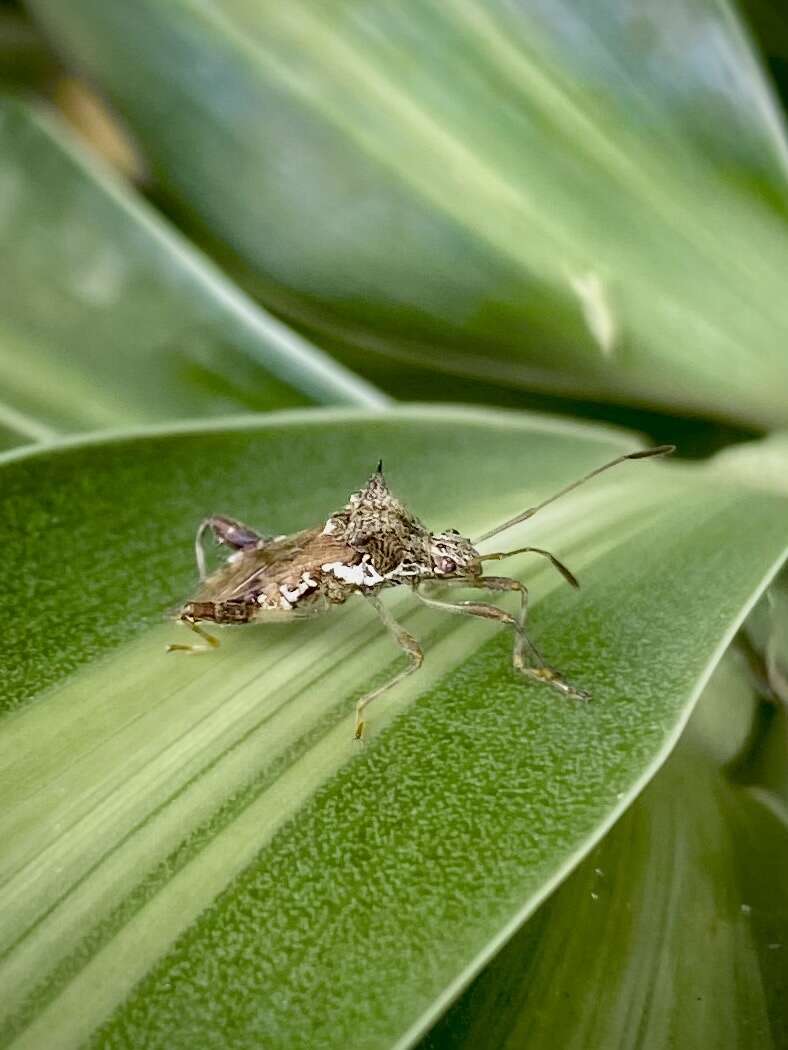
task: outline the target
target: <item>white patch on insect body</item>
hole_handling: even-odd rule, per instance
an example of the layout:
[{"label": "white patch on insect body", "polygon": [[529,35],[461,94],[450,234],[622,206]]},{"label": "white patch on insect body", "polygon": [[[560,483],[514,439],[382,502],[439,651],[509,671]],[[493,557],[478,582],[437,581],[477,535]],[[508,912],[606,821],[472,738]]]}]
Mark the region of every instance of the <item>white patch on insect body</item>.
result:
[{"label": "white patch on insect body", "polygon": [[340,561],[322,564],[322,568],[324,572],[328,572],[344,582],[350,583],[360,587],[363,582],[363,570],[360,564],[358,565],[348,566]]},{"label": "white patch on insect body", "polygon": [[426,570],[423,567],[411,562],[402,562],[386,575],[385,579],[395,579],[403,577],[409,578],[419,576],[425,573]]},{"label": "white patch on insect body", "polygon": [[[279,585],[279,605],[284,609],[292,609],[300,600],[306,594],[315,589],[317,582],[308,572],[304,572],[298,583],[294,587],[290,587],[286,584]],[[266,596],[262,594],[257,601],[263,604]]]},{"label": "white patch on insect body", "polygon": [[369,555],[364,555],[361,562],[355,565],[348,565],[339,561],[322,565],[322,570],[331,574],[342,581],[358,587],[373,587],[385,581],[386,577],[381,576],[369,559]]},{"label": "white patch on insect body", "polygon": [[369,559],[369,555],[364,555],[362,561],[361,565],[364,575],[364,582],[366,586],[375,586],[385,581],[384,577],[380,575],[375,567]]},{"label": "white patch on insect body", "polygon": [[293,588],[288,587],[286,584],[282,584],[279,589],[282,596],[290,603],[296,603],[305,594],[317,587],[317,582],[310,576],[308,572],[304,572],[299,583]]},{"label": "white patch on insect body", "polygon": [[331,535],[336,532],[337,527],[337,523],[330,517],[326,522],[324,527],[322,531],[322,535]]}]

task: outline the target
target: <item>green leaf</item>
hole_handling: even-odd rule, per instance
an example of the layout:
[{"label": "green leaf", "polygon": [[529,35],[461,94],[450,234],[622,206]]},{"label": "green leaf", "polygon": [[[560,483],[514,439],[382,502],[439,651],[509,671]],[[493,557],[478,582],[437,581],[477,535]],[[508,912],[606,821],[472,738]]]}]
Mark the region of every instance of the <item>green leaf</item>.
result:
[{"label": "green leaf", "polygon": [[[228,512],[275,534],[309,525],[341,505],[383,456],[392,488],[433,526],[477,534],[633,444],[625,433],[500,412],[400,409],[382,415],[316,409],[247,421],[77,441],[1,460],[6,595],[1,614],[5,652],[0,799],[0,965],[6,1046],[36,1048],[58,1046],[388,1047],[409,1045],[610,827],[667,756],[717,658],[784,556],[787,500],[728,484],[700,468],[644,463],[622,466],[506,534],[507,543],[543,543],[568,561],[583,585],[577,595],[542,561],[512,560],[511,571],[526,574],[532,597],[531,632],[552,663],[595,696],[583,706],[519,679],[510,667],[511,638],[484,623],[436,614],[395,591],[388,606],[425,645],[424,669],[370,707],[370,738],[363,748],[351,741],[355,699],[401,666],[394,648],[360,598],[318,622],[223,631],[221,650],[203,659],[163,652],[179,631],[161,618],[190,592],[195,524],[209,512]],[[745,513],[749,543],[738,543]]]},{"label": "green leaf", "polygon": [[784,570],[760,600],[747,621],[745,635],[750,663],[758,679],[763,695],[772,701],[761,723],[757,741],[758,745],[748,759],[737,771],[737,781],[751,786],[759,795],[764,803],[774,810],[788,827],[788,574]]},{"label": "green leaf", "polygon": [[674,754],[647,789],[587,859],[488,966],[423,1042],[423,1050],[508,1050],[559,1046],[571,1050],[593,1047],[637,1046],[639,1050],[677,1046],[778,1050],[788,1038],[788,970],[783,959],[788,948],[788,826],[769,811],[751,790],[733,785],[724,771],[746,746],[759,703],[735,653],[719,664]]},{"label": "green leaf", "polygon": [[37,30],[23,14],[6,3],[0,7],[0,81],[4,88],[43,88],[51,79],[55,70],[55,60]]},{"label": "green leaf", "polygon": [[216,5],[112,0],[27,0],[54,41],[104,89],[133,128],[171,200],[244,275],[264,300],[316,332],[362,348],[353,361],[362,368],[372,349],[437,370],[584,397],[662,406],[760,425],[786,424],[788,323],[782,290],[788,255],[784,218],[788,149],[775,103],[734,13],[723,0],[699,0],[693,4],[534,2],[464,0],[410,5],[306,0],[277,4],[232,0]]},{"label": "green leaf", "polygon": [[778,491],[788,494],[788,432],[777,431],[760,440],[744,442],[732,445],[718,453],[712,461],[714,467],[724,474],[731,478],[772,491]]},{"label": "green leaf", "polygon": [[13,100],[0,100],[0,247],[4,260],[0,294],[0,424],[28,440],[46,440],[58,432],[249,410],[262,410],[311,403],[383,404],[384,397],[252,303],[205,258],[97,160],[85,152],[56,120]]}]

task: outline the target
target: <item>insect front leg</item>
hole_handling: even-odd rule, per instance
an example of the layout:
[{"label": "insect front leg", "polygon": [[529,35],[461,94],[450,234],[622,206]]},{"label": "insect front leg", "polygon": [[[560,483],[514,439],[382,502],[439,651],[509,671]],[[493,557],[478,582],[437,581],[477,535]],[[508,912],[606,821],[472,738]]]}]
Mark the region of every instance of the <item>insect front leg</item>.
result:
[{"label": "insect front leg", "polygon": [[[534,643],[529,639],[525,630],[528,605],[528,590],[519,580],[506,577],[478,577],[473,586],[489,590],[505,592],[517,591],[520,597],[520,608],[516,619],[513,652],[513,665],[521,673],[538,681],[549,685],[568,697],[585,700],[590,699],[589,693],[572,685],[564,679],[560,672],[549,666]],[[526,660],[526,650],[533,662],[529,664]]]},{"label": "insect front leg", "polygon": [[195,539],[195,552],[199,575],[201,581],[205,580],[207,575],[203,538],[205,531],[211,529],[217,542],[236,550],[254,549],[264,545],[267,538],[258,533],[248,526],[234,519],[220,515],[216,515],[204,519],[198,527]]},{"label": "insect front leg", "polygon": [[516,617],[497,607],[488,603],[469,601],[450,603],[427,597],[417,589],[415,593],[423,603],[444,611],[475,616],[498,621],[512,627],[515,634],[512,657],[513,665],[518,672],[543,684],[547,684],[568,697],[585,700],[590,699],[590,694],[573,686],[556,670],[548,665],[538,648],[529,638],[525,629],[528,606],[528,590],[520,581],[506,577],[482,577],[471,580],[445,581],[477,589],[483,589],[495,592],[518,592],[520,600],[520,606]]},{"label": "insect front leg", "polygon": [[399,646],[403,649],[410,660],[410,665],[381,686],[362,697],[358,702],[356,708],[356,719],[354,736],[356,740],[362,739],[365,725],[363,713],[366,708],[373,700],[420,668],[423,661],[423,653],[418,641],[405,630],[391,615],[384,605],[376,595],[367,595],[368,599],[372,604],[384,624]]}]

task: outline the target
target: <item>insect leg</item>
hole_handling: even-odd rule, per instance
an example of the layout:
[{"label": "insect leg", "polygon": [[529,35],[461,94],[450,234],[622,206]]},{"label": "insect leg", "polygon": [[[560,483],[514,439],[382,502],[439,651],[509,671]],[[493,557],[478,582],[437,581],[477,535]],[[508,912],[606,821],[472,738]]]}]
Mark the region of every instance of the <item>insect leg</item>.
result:
[{"label": "insect leg", "polygon": [[503,591],[507,592],[514,591],[519,594],[520,606],[514,623],[515,635],[513,654],[513,664],[519,671],[523,672],[526,665],[525,652],[528,652],[532,665],[540,667],[545,665],[545,660],[538,648],[527,635],[525,628],[528,610],[528,589],[518,580],[505,577],[483,577],[478,578],[472,586],[498,592]]},{"label": "insect leg", "polygon": [[512,627],[515,634],[512,657],[513,665],[517,671],[541,683],[550,685],[566,696],[577,699],[590,699],[590,694],[569,684],[558,671],[548,666],[538,648],[529,638],[525,630],[528,605],[528,590],[520,581],[505,577],[481,577],[472,580],[455,581],[469,587],[500,592],[516,591],[520,597],[520,607],[516,617],[491,604],[469,601],[457,603],[449,603],[427,597],[416,590],[417,597],[424,603],[448,612],[471,615],[498,621]]},{"label": "insect leg", "polygon": [[[478,577],[473,586],[496,591],[517,591],[520,596],[520,607],[517,618],[513,651],[513,665],[520,673],[551,686],[567,697],[585,700],[590,699],[590,694],[569,684],[558,671],[548,666],[538,649],[528,637],[525,630],[528,602],[528,590],[519,580],[506,577]],[[526,649],[534,662],[530,664],[526,663],[525,655]]]},{"label": "insect leg", "polygon": [[363,712],[372,701],[421,667],[423,660],[423,653],[419,644],[391,615],[385,606],[376,595],[368,595],[368,599],[373,605],[383,623],[399,645],[410,659],[410,665],[381,686],[362,697],[358,702],[356,708],[355,739],[360,740],[363,735],[365,724],[363,717]]},{"label": "insect leg", "polygon": [[215,637],[204,630],[191,618],[185,616],[181,618],[183,622],[188,624],[191,630],[204,639],[207,644],[201,645],[192,645],[172,643],[167,646],[166,652],[181,651],[193,653],[205,652],[219,647],[219,640]]},{"label": "insect leg", "polygon": [[241,522],[223,515],[216,515],[204,519],[198,527],[195,539],[195,552],[199,575],[201,581],[205,579],[207,574],[203,544],[203,535],[207,529],[211,529],[217,542],[225,545],[235,550],[254,548],[262,545],[266,538]]},{"label": "insect leg", "polygon": [[[528,638],[524,628],[527,612],[528,590],[518,581],[495,577],[480,577],[478,583],[465,579],[441,581],[441,585],[457,584],[470,588],[476,587],[493,590],[518,590],[520,595],[520,609],[516,618],[505,611],[488,603],[465,601],[453,603],[427,597],[420,590],[415,590],[417,598],[425,604],[447,612],[469,615],[498,621],[514,628],[515,632],[515,650],[519,655],[519,662],[524,663],[523,650],[527,649],[533,662],[541,666],[545,661],[535,644]],[[498,586],[501,580],[506,582],[507,586]],[[488,585],[490,580],[495,582],[494,586]]]}]

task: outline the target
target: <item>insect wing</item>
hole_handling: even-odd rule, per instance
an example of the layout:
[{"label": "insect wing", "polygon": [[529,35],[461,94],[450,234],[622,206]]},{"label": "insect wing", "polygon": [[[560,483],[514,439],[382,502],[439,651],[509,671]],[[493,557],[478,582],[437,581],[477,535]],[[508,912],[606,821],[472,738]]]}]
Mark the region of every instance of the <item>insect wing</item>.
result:
[{"label": "insect wing", "polygon": [[269,542],[265,547],[234,553],[224,566],[207,578],[195,599],[197,601],[223,602],[261,592],[269,580],[275,580],[284,566],[297,558],[304,545],[317,530],[306,530]]}]

